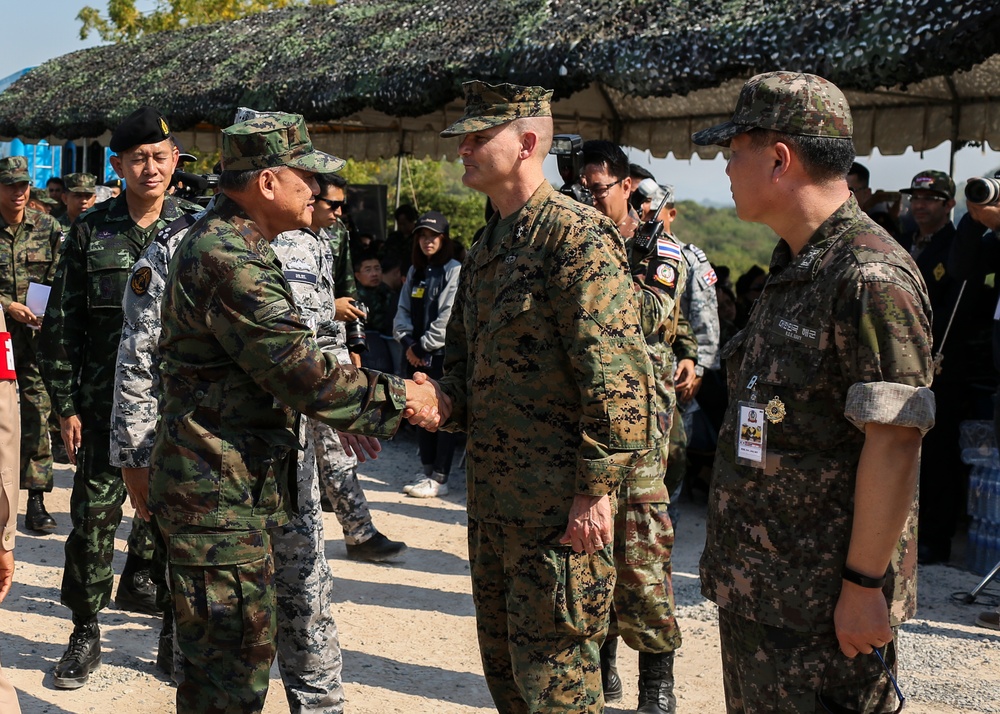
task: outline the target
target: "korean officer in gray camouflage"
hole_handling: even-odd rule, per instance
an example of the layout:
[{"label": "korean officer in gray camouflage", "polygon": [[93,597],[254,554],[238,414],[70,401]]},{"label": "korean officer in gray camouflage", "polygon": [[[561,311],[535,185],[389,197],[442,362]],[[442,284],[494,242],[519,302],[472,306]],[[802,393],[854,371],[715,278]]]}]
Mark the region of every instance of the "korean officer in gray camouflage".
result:
[{"label": "korean officer in gray camouflage", "polygon": [[[100,634],[96,615],[110,602],[113,580],[114,537],[120,521],[126,492],[121,471],[109,463],[109,445],[115,363],[122,326],[122,299],[132,265],[159,230],[182,214],[199,208],[166,195],[178,154],[165,119],[154,109],[145,106],[129,115],[116,129],[111,138],[112,166],[126,180],[127,191],[78,217],[63,244],[40,336],[39,366],[55,412],[60,416],[63,442],[76,471],[70,505],[73,528],[67,540],[61,600],[72,612],[74,628],[67,651],[55,668],[54,686],[69,689],[81,687],[100,662]],[[147,522],[135,517],[128,541],[128,555],[115,597],[116,607],[156,615],[155,589],[148,577],[153,544]]]},{"label": "korean officer in gray camouflage", "polygon": [[768,280],[744,328],[724,348],[731,398],[720,433],[709,498],[706,543],[700,569],[703,594],[718,604],[725,693],[728,712],[894,711],[894,688],[874,650],[895,671],[897,626],[914,613],[916,602],[916,486],[922,434],[934,425],[930,321],[931,311],[924,281],[909,254],[862,211],[845,181],[854,158],[850,106],[840,89],[821,77],[793,72],[772,72],[753,77],[743,86],[732,120],[692,135],[695,144],[729,146],[727,170],[739,218],[769,225],[780,238],[772,254]]},{"label": "korean officer in gray camouflage", "polygon": [[183,678],[177,690],[178,712],[261,712],[267,691],[269,670],[275,655],[277,608],[273,538],[289,520],[300,414],[310,415],[338,428],[369,436],[348,437],[352,450],[374,454],[370,436],[392,436],[404,414],[417,424],[437,423],[439,403],[448,412],[432,385],[420,385],[388,375],[343,366],[321,349],[294,304],[293,293],[270,244],[280,233],[309,224],[318,172],[337,170],[342,161],[314,150],[301,115],[270,114],[236,124],[223,131],[221,194],[178,246],[164,290],[160,341],[161,421],[151,455],[149,507],[166,542],[177,639],[183,655]]}]

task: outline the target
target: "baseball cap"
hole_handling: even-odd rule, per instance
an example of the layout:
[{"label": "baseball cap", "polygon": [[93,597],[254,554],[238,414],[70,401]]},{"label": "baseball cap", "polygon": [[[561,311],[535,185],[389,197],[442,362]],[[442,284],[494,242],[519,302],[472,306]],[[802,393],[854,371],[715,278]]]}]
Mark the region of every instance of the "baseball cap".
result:
[{"label": "baseball cap", "polygon": [[222,131],[222,168],[227,171],[253,170],[286,166],[317,173],[333,173],[344,166],[344,160],[329,154],[315,150],[309,137],[304,118],[299,114],[269,113],[232,125]]},{"label": "baseball cap", "polygon": [[449,223],[442,213],[435,211],[429,211],[420,216],[417,221],[411,235],[415,235],[422,228],[427,228],[437,233],[449,235]]},{"label": "baseball cap", "polygon": [[948,199],[953,199],[955,195],[955,183],[949,175],[943,172],[934,170],[925,170],[914,176],[909,189],[901,189],[899,193],[908,194],[912,194],[916,191],[921,190],[928,191]]},{"label": "baseball cap", "polygon": [[96,194],[96,176],[86,173],[71,173],[63,176],[67,191],[77,193],[92,194]]},{"label": "baseball cap", "polygon": [[41,188],[34,187],[30,189],[30,199],[48,205],[57,205],[57,203],[54,199],[50,198],[46,190]]},{"label": "baseball cap", "polygon": [[455,137],[501,125],[519,118],[532,117],[550,117],[552,91],[538,86],[524,86],[504,83],[493,85],[478,80],[463,83],[466,104],[464,116],[439,134],[444,138]]},{"label": "baseball cap", "polygon": [[136,110],[124,119],[115,129],[109,143],[109,148],[117,154],[138,145],[159,143],[171,137],[169,126],[165,118],[154,108],[146,106]]},{"label": "baseball cap", "polygon": [[816,75],[785,71],[778,71],[756,75],[746,82],[740,93],[735,111],[730,121],[693,133],[692,140],[695,144],[728,146],[734,136],[758,128],[793,135],[851,139],[853,131],[853,123],[848,102],[841,90],[827,80]]},{"label": "baseball cap", "polygon": [[0,183],[8,185],[23,182],[30,182],[30,177],[28,171],[27,159],[22,156],[11,156],[0,159]]}]

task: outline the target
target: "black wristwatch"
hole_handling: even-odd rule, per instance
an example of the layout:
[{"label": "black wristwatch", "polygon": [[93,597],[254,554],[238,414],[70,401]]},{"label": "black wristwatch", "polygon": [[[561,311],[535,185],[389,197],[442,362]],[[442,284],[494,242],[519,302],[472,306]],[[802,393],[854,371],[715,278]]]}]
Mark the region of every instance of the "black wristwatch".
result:
[{"label": "black wristwatch", "polygon": [[869,577],[851,569],[845,565],[842,570],[842,579],[848,581],[865,588],[876,589],[881,589],[885,584],[887,578],[885,574],[880,578]]}]

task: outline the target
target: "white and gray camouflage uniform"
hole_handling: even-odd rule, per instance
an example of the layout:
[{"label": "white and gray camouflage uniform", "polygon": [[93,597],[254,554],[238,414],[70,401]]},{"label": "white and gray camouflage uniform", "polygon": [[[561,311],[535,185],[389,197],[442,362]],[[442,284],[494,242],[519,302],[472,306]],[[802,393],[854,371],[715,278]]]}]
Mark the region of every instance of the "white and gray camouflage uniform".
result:
[{"label": "white and gray camouflage uniform", "polygon": [[706,369],[718,369],[720,365],[720,328],[717,297],[715,286],[717,279],[715,271],[704,251],[691,243],[682,243],[678,240],[682,248],[682,252],[688,267],[688,279],[686,287],[681,296],[681,309],[691,326],[693,336],[698,344],[698,357],[696,371],[700,377]]}]

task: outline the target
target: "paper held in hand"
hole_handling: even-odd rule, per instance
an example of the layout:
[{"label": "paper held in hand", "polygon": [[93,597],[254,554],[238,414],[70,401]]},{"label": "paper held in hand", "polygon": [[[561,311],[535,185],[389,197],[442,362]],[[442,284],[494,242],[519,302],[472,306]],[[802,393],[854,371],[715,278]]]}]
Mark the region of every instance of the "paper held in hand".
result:
[{"label": "paper held in hand", "polygon": [[[51,290],[50,286],[45,285],[33,282],[29,282],[25,303],[28,308],[36,317],[40,317],[44,316]],[[34,329],[40,329],[35,326]]]}]

